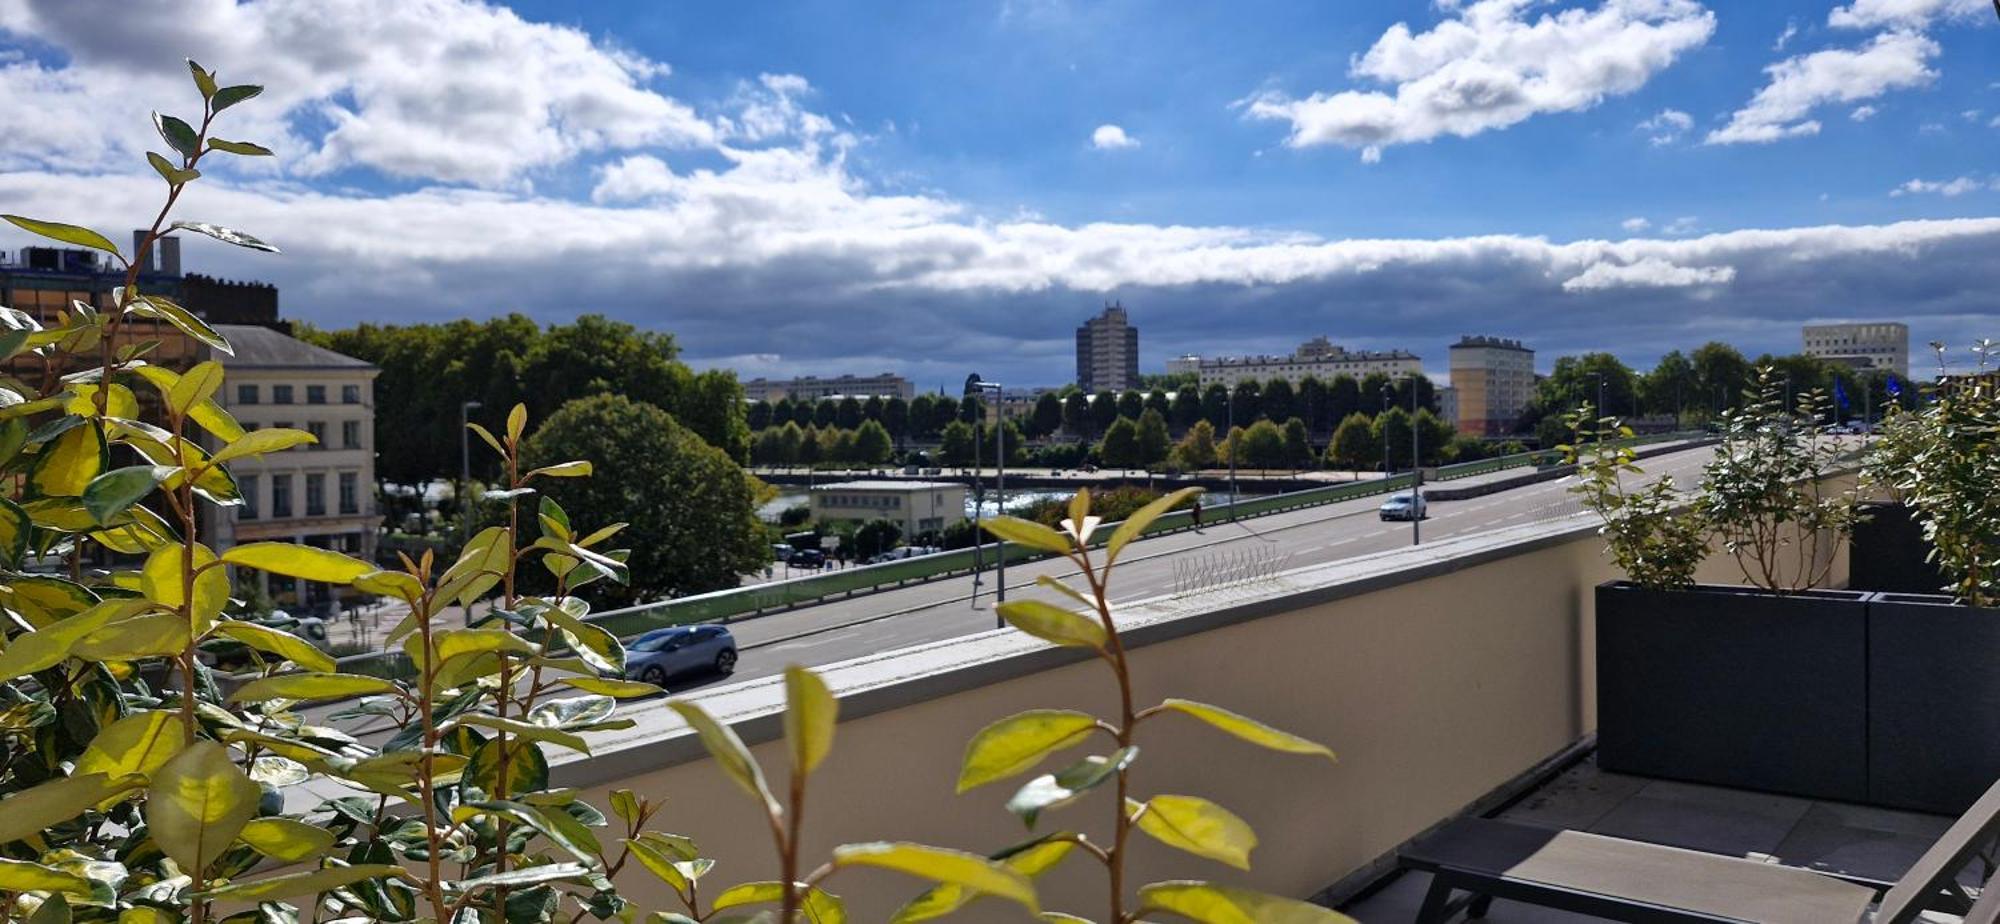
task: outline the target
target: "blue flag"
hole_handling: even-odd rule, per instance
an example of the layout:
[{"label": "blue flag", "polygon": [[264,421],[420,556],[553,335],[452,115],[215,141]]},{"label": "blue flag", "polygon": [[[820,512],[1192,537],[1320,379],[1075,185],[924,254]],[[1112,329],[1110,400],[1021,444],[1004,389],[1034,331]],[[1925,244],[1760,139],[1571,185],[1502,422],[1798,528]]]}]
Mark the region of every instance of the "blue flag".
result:
[{"label": "blue flag", "polygon": [[1889,396],[1893,398],[1900,398],[1903,389],[1900,381],[1894,374],[1890,374],[1887,379],[1886,390]]},{"label": "blue flag", "polygon": [[1844,387],[1843,380],[1836,378],[1834,382],[1834,397],[1836,402],[1837,408],[1843,411],[1847,409],[1849,402]]}]

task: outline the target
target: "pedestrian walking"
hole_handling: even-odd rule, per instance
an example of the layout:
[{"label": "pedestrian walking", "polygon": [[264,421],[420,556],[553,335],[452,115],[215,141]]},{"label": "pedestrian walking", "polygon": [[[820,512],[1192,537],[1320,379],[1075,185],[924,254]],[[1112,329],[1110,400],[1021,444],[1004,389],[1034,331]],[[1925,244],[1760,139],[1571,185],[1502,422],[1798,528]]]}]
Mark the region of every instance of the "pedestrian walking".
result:
[{"label": "pedestrian walking", "polygon": [[1202,508],[1198,498],[1193,500],[1191,510],[1191,518],[1194,529],[1198,534],[1201,531],[1202,521]]}]

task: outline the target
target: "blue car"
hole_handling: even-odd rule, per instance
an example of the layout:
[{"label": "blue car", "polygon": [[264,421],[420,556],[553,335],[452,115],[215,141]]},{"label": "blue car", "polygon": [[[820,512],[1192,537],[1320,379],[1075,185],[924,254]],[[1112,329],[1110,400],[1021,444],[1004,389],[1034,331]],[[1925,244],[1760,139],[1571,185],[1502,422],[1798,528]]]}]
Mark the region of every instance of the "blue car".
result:
[{"label": "blue car", "polygon": [[646,633],[626,646],[625,676],[661,686],[673,676],[696,671],[712,670],[724,676],[732,673],[738,658],[736,643],[728,630],[719,624],[668,628]]}]

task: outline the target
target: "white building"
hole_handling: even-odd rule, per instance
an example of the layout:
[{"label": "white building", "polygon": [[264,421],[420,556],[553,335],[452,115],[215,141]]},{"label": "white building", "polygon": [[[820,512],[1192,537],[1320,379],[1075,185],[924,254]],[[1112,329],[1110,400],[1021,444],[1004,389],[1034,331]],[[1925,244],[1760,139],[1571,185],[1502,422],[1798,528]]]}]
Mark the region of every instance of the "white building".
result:
[{"label": "white building", "polygon": [[1129,316],[1121,304],[1107,305],[1101,315],[1091,318],[1077,328],[1075,333],[1077,382],[1085,392],[1120,391],[1137,388],[1139,384],[1139,330],[1129,324]]},{"label": "white building", "polygon": [[892,480],[867,480],[834,483],[815,487],[811,490],[810,511],[815,520],[843,519],[864,521],[882,519],[898,523],[907,537],[941,529],[965,516],[967,487],[960,483]]},{"label": "white building", "polygon": [[900,397],[906,400],[913,398],[915,393],[914,385],[906,378],[886,372],[875,376],[844,375],[826,378],[807,376],[789,379],[756,378],[743,382],[745,398],[751,401],[763,400],[773,402],[784,399],[813,401],[831,397]]},{"label": "white building", "polygon": [[1422,375],[1421,358],[1406,351],[1351,351],[1333,344],[1324,335],[1305,342],[1290,356],[1256,356],[1195,358],[1202,388],[1218,383],[1232,388],[1241,381],[1250,380],[1261,382],[1279,378],[1287,379],[1295,386],[1309,376],[1325,381],[1344,375],[1360,378],[1379,373],[1395,378],[1407,375]]},{"label": "white building", "polygon": [[1807,325],[1802,330],[1804,354],[1859,367],[1889,371],[1907,379],[1909,364],[1909,333],[1907,325],[1899,322],[1866,322]]},{"label": "white building", "polygon": [[1485,336],[1466,336],[1449,348],[1450,383],[1456,395],[1456,410],[1447,416],[1461,433],[1484,436],[1500,436],[1510,433],[1535,392],[1534,352],[1519,341]]}]

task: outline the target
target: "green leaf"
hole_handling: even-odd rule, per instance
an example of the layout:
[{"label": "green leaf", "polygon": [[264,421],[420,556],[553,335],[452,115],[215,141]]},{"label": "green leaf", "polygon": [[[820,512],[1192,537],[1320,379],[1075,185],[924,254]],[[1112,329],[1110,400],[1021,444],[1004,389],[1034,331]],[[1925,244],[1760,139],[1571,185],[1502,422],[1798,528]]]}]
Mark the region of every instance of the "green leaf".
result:
[{"label": "green leaf", "polygon": [[96,477],[86,486],[81,495],[84,506],[96,523],[108,526],[114,518],[148,495],[162,482],[181,470],[173,467],[153,465],[139,465],[112,470]]},{"label": "green leaf", "polygon": [[[412,604],[423,595],[425,589],[418,579],[404,572],[383,570],[374,571],[355,579],[351,586],[364,593],[396,597]],[[392,642],[397,638],[393,634],[388,640]]]},{"label": "green leaf", "polygon": [[583,662],[598,671],[608,673],[622,672],[626,662],[626,654],[623,646],[614,635],[600,627],[582,621],[560,605],[551,605],[540,612],[541,616],[559,629],[565,641]]},{"label": "green leaf", "polygon": [[586,754],[590,753],[589,745],[578,735],[511,719],[504,719],[494,716],[477,714],[459,716],[452,721],[457,725],[472,725],[496,729],[522,738],[554,744]]},{"label": "green leaf", "polygon": [[[164,320],[199,341],[223,353],[233,355],[233,350],[222,335],[193,313],[170,299],[155,295],[141,295],[125,308],[127,314]],[[177,382],[179,376],[160,367],[148,365],[138,367],[134,370],[160,388],[162,377]],[[195,420],[207,427],[200,416]],[[243,432],[238,427],[237,436]]]},{"label": "green leaf", "polygon": [[202,568],[216,561],[216,555],[204,545],[195,544],[193,559],[188,559],[184,545],[163,545],[149,555],[142,567],[140,589],[147,599],[171,609],[189,605],[194,635],[204,635],[227,604],[230,588],[224,568],[208,567],[194,578],[192,602],[188,599],[183,581],[184,570]]},{"label": "green leaf", "polygon": [[253,143],[245,142],[229,141],[217,138],[209,138],[208,143],[211,150],[217,150],[241,156],[270,156],[274,153],[266,147]]},{"label": "green leaf", "polygon": [[862,866],[889,869],[940,883],[957,885],[970,891],[1007,899],[1022,904],[1032,912],[1039,910],[1033,886],[1025,875],[986,858],[965,852],[909,843],[880,842],[843,845],[834,849],[831,862],[836,869]]},{"label": "green leaf", "polygon": [[517,444],[524,434],[528,416],[525,404],[518,403],[512,407],[509,413],[506,426],[509,442]]},{"label": "green leaf", "polygon": [[336,669],[335,661],[331,656],[303,639],[282,631],[240,620],[228,620],[217,623],[215,634],[235,640],[256,649],[291,661],[303,670],[330,673]]},{"label": "green leaf", "polygon": [[350,866],[336,866],[318,870],[274,876],[256,880],[234,882],[204,894],[208,898],[239,902],[276,901],[323,893],[371,879],[410,879],[410,874],[400,866],[388,864],[366,864]]},{"label": "green leaf", "polygon": [[104,774],[112,779],[132,774],[148,775],[183,750],[184,735],[177,713],[160,710],[133,713],[102,729],[78,759],[73,772],[77,775]]},{"label": "green leaf", "polygon": [[593,874],[592,868],[580,863],[563,862],[532,866],[457,882],[458,891],[468,894],[475,893],[489,888],[525,886],[566,879],[576,879]]},{"label": "green leaf", "polygon": [[212,463],[222,464],[239,458],[286,450],[301,445],[317,443],[317,438],[307,431],[290,428],[279,428],[273,427],[249,432],[218,450],[211,458]]},{"label": "green leaf", "polygon": [[211,223],[201,222],[177,221],[171,226],[175,229],[196,232],[236,246],[272,253],[282,253],[278,248],[251,235]]},{"label": "green leaf", "polygon": [[470,429],[499,454],[506,455],[506,451],[500,441],[485,427],[477,423],[468,423],[468,429]]},{"label": "green leaf", "polygon": [[716,896],[711,903],[711,911],[719,911],[748,904],[781,902],[783,897],[783,884],[776,881],[758,881],[739,884],[731,887]]},{"label": "green leaf", "polygon": [[98,250],[122,257],[115,244],[100,234],[87,228],[54,222],[42,221],[9,214],[0,214],[0,218],[32,233],[66,243]]},{"label": "green leaf", "polygon": [[148,151],[146,156],[150,165],[171,185],[183,185],[201,176],[200,171],[191,169],[183,169],[175,166],[166,158],[156,152]]},{"label": "green leaf", "polygon": [[145,817],[155,843],[187,873],[199,878],[227,850],[250,819],[255,816],[262,790],[233,762],[225,746],[199,739],[154,772],[148,792]]},{"label": "green leaf", "polygon": [[212,74],[204,70],[190,57],[186,62],[189,68],[195,84],[205,100],[213,97],[218,89]]},{"label": "green leaf", "polygon": [[1139,891],[1140,913],[1167,912],[1207,924],[1355,924],[1351,918],[1313,904],[1201,881],[1169,881],[1145,885]]},{"label": "green leaf", "polygon": [[253,85],[239,85],[219,89],[212,97],[212,111],[218,113],[236,104],[259,95],[263,90],[263,86]]},{"label": "green leaf", "polygon": [[36,863],[0,858],[0,892],[18,893],[33,892],[65,892],[90,898],[93,891],[91,880],[81,876]]},{"label": "green leaf", "polygon": [[396,693],[399,689],[395,682],[382,678],[363,675],[331,673],[296,673],[263,678],[246,683],[229,697],[231,702],[262,702],[274,699],[313,700]]},{"label": "green leaf", "polygon": [[0,844],[23,840],[43,833],[45,829],[74,818],[86,811],[142,785],[145,781],[139,776],[112,777],[102,773],[83,773],[54,779],[0,799]]},{"label": "green leaf", "polygon": [[[1062,861],[1077,845],[1069,839],[1074,834],[1052,834],[1004,850],[989,857],[1013,870],[1031,878],[1037,877]],[[914,924],[947,916],[957,911],[978,897],[959,886],[946,884],[933,887],[901,907],[891,919],[890,924]],[[1047,919],[1053,912],[1044,912],[1042,916]]]},{"label": "green leaf", "polygon": [[176,151],[187,158],[195,158],[200,152],[199,135],[191,125],[181,119],[153,112],[153,121],[161,137]]},{"label": "green leaf", "polygon": [[786,740],[791,756],[794,772],[803,776],[812,772],[825,758],[831,750],[838,716],[838,704],[822,678],[816,673],[793,664],[785,670],[786,708],[783,719]]},{"label": "green leaf", "polygon": [[564,677],[558,679],[563,683],[582,691],[617,698],[630,698],[656,695],[661,692],[661,688],[649,683],[606,678],[584,677]]},{"label": "green leaf", "polygon": [[1276,729],[1255,720],[1216,706],[1182,699],[1169,698],[1156,708],[1180,712],[1203,721],[1238,738],[1271,750],[1294,754],[1323,756],[1330,761],[1336,760],[1334,753],[1323,745]]},{"label": "green leaf", "polygon": [[1101,651],[1108,643],[1108,636],[1101,622],[1091,617],[1036,600],[1015,600],[999,605],[998,614],[1016,628],[1031,635],[1061,646],[1094,648]]},{"label": "green leaf", "polygon": [[26,552],[28,541],[33,524],[29,515],[22,507],[10,499],[0,497],[0,564],[10,569],[19,567]]},{"label": "green leaf", "polygon": [[277,817],[256,818],[245,825],[240,835],[241,840],[266,857],[286,863],[301,862],[327,852],[334,844],[335,836],[332,831],[289,818]]},{"label": "green leaf", "polygon": [[277,574],[318,582],[345,585],[364,575],[377,570],[375,566],[343,554],[300,544],[281,542],[255,542],[229,548],[221,557],[224,562]]},{"label": "green leaf", "polygon": [[199,404],[210,400],[223,383],[224,371],[220,363],[210,360],[198,364],[183,373],[166,395],[168,409],[175,414],[184,414]]},{"label": "green leaf", "polygon": [[760,768],[733,729],[718,722],[697,704],[681,701],[671,701],[668,705],[685,720],[696,733],[701,743],[725,774],[745,792],[759,801],[772,817],[779,815],[779,804],[770,792]]},{"label": "green leaf", "polygon": [[[149,607],[145,601],[115,599],[95,604],[34,631],[17,635],[4,651],[0,651],[0,681],[6,681],[50,668],[73,656],[73,649],[83,638],[117,620],[127,618]],[[22,592],[25,582],[17,578],[14,588],[17,595]]]},{"label": "green leaf", "polygon": [[627,838],[623,843],[640,864],[675,890],[684,900],[689,896],[690,883],[687,877],[676,865],[676,861],[646,842]]},{"label": "green leaf", "polygon": [[983,527],[989,532],[1002,539],[1044,551],[1059,554],[1067,554],[1075,549],[1073,540],[1061,533],[1035,522],[1011,516],[1002,516],[983,521]]},{"label": "green leaf", "polygon": [[577,460],[534,469],[527,473],[523,478],[531,478],[539,476],[565,478],[586,477],[591,475],[593,471],[592,462],[581,460]]},{"label": "green leaf", "polygon": [[1140,830],[1169,846],[1244,870],[1250,870],[1249,854],[1258,842],[1253,829],[1239,817],[1208,800],[1190,796],[1158,795],[1143,803],[1128,799],[1126,803],[1127,818],[1135,818]]},{"label": "green leaf", "polygon": [[1177,490],[1146,505],[1128,516],[1113,533],[1106,546],[1106,558],[1107,564],[1115,560],[1125,545],[1137,538],[1160,516],[1180,505],[1190,498],[1202,493],[1203,489],[1198,487],[1190,487]]},{"label": "green leaf", "polygon": [[72,655],[85,661],[96,662],[132,661],[142,658],[177,655],[186,649],[190,638],[188,621],[176,613],[156,612],[114,622],[87,635],[77,642]]},{"label": "green leaf", "polygon": [[1132,762],[1138,752],[1137,747],[1125,747],[1107,756],[1091,756],[1058,772],[1037,777],[1025,784],[1007,803],[1007,809],[1021,818],[1031,828],[1042,812],[1070,804],[1095,788],[1112,779]]},{"label": "green leaf", "polygon": [[102,429],[94,421],[67,429],[51,443],[43,445],[28,478],[30,487],[43,496],[79,496],[107,466],[108,449]]},{"label": "green leaf", "polygon": [[957,784],[959,793],[1027,771],[1048,754],[1081,743],[1097,725],[1097,719],[1077,710],[1026,710],[989,725],[973,737],[968,745]]}]

